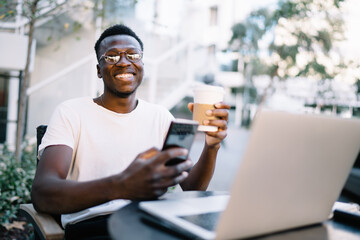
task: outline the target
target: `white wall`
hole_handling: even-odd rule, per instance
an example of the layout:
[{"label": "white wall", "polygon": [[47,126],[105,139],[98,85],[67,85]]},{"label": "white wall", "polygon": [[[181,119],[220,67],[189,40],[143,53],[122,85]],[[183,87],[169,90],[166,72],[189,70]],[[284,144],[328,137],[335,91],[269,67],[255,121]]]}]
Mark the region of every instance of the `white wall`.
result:
[{"label": "white wall", "polygon": [[[205,48],[212,44],[216,44],[218,49],[226,48],[231,35],[231,26],[236,22],[244,18],[247,13],[254,8],[254,3],[246,3],[236,0],[194,0],[190,1],[184,0],[143,0],[136,3],[134,13],[136,19],[125,19],[124,23],[133,28],[145,43],[145,57],[150,58],[159,56],[167,50],[184,40],[193,40]],[[54,107],[59,103],[69,98],[92,95],[94,82],[101,86],[101,80],[96,80],[95,63],[89,62],[70,74],[65,75],[58,81],[34,93],[30,97],[28,129],[28,135],[34,135],[36,126],[40,124],[47,124]],[[93,46],[96,40],[93,22],[82,23],[84,27],[79,31],[52,43],[37,49],[35,69],[32,75],[31,87],[45,80],[86,56],[93,53]],[[211,6],[218,6],[218,26],[210,26],[210,10]],[[207,56],[197,57],[197,66],[206,65]],[[155,23],[153,22],[155,8],[159,12]],[[273,0],[266,0],[264,4]]]},{"label": "white wall", "polygon": [[93,48],[95,41],[95,29],[86,27],[73,34],[63,38],[53,43],[38,49],[36,56],[35,68],[31,78],[31,87],[48,79],[74,64],[78,61],[92,54],[94,61],[88,61],[81,65],[75,70],[59,78],[54,82],[32,93],[29,98],[28,120],[27,127],[27,134],[34,137],[36,125],[47,124],[54,109],[59,103],[67,99],[84,96],[94,96],[94,85],[97,82],[101,83],[102,79],[97,79],[96,72],[96,57]]},{"label": "white wall", "polygon": [[344,2],[345,6],[345,9],[346,13],[344,16],[345,21],[346,25],[346,31],[347,31],[345,35],[346,39],[342,45],[343,52],[345,56],[350,56],[356,58],[359,62],[360,58],[360,34],[359,30],[360,20],[360,6],[358,0],[348,0]]}]

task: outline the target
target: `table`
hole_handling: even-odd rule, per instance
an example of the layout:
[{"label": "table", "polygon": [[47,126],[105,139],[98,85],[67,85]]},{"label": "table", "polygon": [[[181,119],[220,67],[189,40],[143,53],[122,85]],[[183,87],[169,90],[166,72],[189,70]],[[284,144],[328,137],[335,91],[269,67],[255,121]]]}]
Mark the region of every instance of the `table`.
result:
[{"label": "table", "polygon": [[[114,213],[110,218],[108,223],[109,231],[113,239],[117,240],[124,239],[149,239],[166,240],[185,239],[185,237],[173,231],[155,226],[147,222],[142,218],[143,214],[141,210],[138,209],[139,202],[133,202]],[[321,239],[321,240],[332,239],[336,240],[339,239],[360,240],[360,228],[355,227],[331,220],[324,222],[324,223],[306,227],[299,228],[292,230],[285,231],[256,238],[256,239],[277,240],[286,240]],[[224,192],[211,192],[192,191],[188,192],[164,194],[163,198],[167,199],[183,197],[200,197],[211,196],[220,194],[224,194]]]}]

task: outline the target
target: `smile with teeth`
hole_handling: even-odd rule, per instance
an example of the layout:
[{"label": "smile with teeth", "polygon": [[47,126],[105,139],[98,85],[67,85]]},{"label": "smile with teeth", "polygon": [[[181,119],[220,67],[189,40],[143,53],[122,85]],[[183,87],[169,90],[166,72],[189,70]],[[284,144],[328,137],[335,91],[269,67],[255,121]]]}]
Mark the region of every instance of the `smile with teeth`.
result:
[{"label": "smile with teeth", "polygon": [[125,73],[121,74],[117,74],[115,77],[118,79],[132,79],[133,78],[133,74],[131,73]]}]

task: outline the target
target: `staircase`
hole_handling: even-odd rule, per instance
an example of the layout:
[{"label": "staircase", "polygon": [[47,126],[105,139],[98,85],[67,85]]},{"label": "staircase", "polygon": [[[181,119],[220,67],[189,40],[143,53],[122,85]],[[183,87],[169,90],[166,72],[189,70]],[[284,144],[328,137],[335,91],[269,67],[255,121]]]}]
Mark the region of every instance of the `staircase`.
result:
[{"label": "staircase", "polygon": [[[191,88],[195,83],[195,79],[193,70],[194,62],[197,58],[191,42],[182,42],[168,49],[156,52],[162,53],[152,57],[145,49],[144,64],[145,75],[142,83],[138,89],[137,93],[137,97],[153,103],[161,104],[168,109],[172,108],[186,96],[190,94]],[[76,61],[45,79],[40,80],[29,88],[27,92],[30,100],[29,106],[28,127],[28,136],[35,136],[34,128],[40,123],[46,123],[50,118],[51,114],[56,106],[61,102],[70,98],[82,96],[94,96],[102,92],[102,81],[97,78],[95,70],[92,66],[96,64],[95,54],[91,54]],[[46,105],[42,104],[46,101]],[[159,41],[157,43],[161,45]]]},{"label": "staircase", "polygon": [[[37,60],[36,64],[40,70],[34,72],[32,75],[31,85],[27,92],[29,99],[27,122],[27,136],[35,136],[35,127],[40,124],[47,124],[54,109],[59,103],[71,98],[85,96],[95,96],[102,92],[102,81],[97,78],[95,66],[97,63],[94,52],[87,52],[88,47],[79,46],[79,50],[70,48],[70,53],[65,54],[60,51],[55,51],[49,46],[42,46],[42,49],[38,49],[37,54]],[[195,84],[194,69],[199,62],[199,58],[194,57],[199,51],[194,49],[194,43],[187,41],[178,39],[178,37],[158,35],[149,30],[140,31],[142,40],[145,44],[145,55],[143,60],[145,64],[145,73],[142,85],[138,88],[137,97],[141,98],[150,102],[162,105],[169,109],[173,107],[186,96],[189,95],[191,87]],[[85,32],[82,39],[91,39],[91,34],[98,35],[99,26],[101,26],[101,21],[100,24],[96,24],[96,29],[88,28],[83,28],[83,32],[78,32],[74,34],[78,36]],[[67,46],[77,46],[76,37],[66,36],[60,39],[68,44],[61,43]],[[146,25],[144,23],[137,23],[136,26]]]},{"label": "staircase", "polygon": [[138,97],[148,101],[160,104],[170,109],[184,97],[188,94],[189,88],[194,82],[194,74],[192,68],[193,64],[192,61],[194,53],[192,43],[190,42],[182,42],[162,53],[159,57],[147,58],[144,59],[145,67],[145,75],[144,80],[138,91]]}]

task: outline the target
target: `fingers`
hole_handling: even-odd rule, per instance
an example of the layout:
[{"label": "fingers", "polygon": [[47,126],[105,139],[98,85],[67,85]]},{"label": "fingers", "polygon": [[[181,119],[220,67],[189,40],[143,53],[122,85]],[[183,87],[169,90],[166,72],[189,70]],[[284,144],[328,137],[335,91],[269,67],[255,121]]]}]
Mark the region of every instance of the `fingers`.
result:
[{"label": "fingers", "polygon": [[[156,189],[153,191],[153,195],[156,197],[159,197],[167,192],[167,187],[163,187],[163,188]],[[150,197],[151,198],[149,195],[148,198]]]},{"label": "fingers", "polygon": [[215,120],[204,120],[203,123],[205,125],[217,126],[220,132],[221,131],[225,131],[227,128],[227,124],[229,116],[228,109],[230,109],[230,105],[221,102],[216,104],[215,105],[215,109],[206,111],[206,115],[210,117],[214,117],[217,119]]},{"label": "fingers", "polygon": [[[220,103],[217,103],[213,106],[215,106],[215,109],[227,109],[227,110],[231,108],[231,106],[223,102],[218,102]],[[192,112],[193,112],[194,104],[193,102],[189,102],[188,105],[188,109]]]},{"label": "fingers", "polygon": [[215,138],[218,138],[220,141],[226,138],[227,134],[227,132],[225,131],[220,131],[216,132],[206,132],[207,135]]},{"label": "fingers", "polygon": [[218,119],[222,119],[223,120],[228,121],[228,109],[230,109],[230,105],[229,105],[222,103],[218,103],[214,105],[215,107],[215,109],[206,111],[206,115],[210,117],[213,116]]},{"label": "fingers", "polygon": [[227,121],[225,120],[204,120],[203,123],[205,125],[213,126],[217,126],[218,127],[218,131],[225,131],[227,128]]},{"label": "fingers", "polygon": [[228,111],[224,109],[214,109],[212,110],[208,110],[206,111],[206,115],[210,117],[211,116],[213,116],[217,118],[217,119],[221,119],[228,120]]},{"label": "fingers", "polygon": [[148,162],[149,163],[159,164],[163,164],[167,162],[169,160],[175,158],[187,156],[188,152],[188,150],[187,149],[178,147],[179,148],[172,148],[162,151],[158,150],[158,149],[154,147],[138,155],[136,158],[137,159]]},{"label": "fingers", "polygon": [[193,165],[192,161],[188,159],[188,160],[185,161],[171,166],[166,166],[164,165],[158,166],[158,168],[154,171],[152,180],[155,182],[159,180],[159,179],[168,178],[173,178],[183,173],[184,172],[189,170]]},{"label": "fingers", "polygon": [[154,155],[150,161],[154,163],[154,164],[158,164],[160,165],[164,164],[171,159],[177,158],[180,157],[187,157],[188,153],[188,150],[184,148],[176,147],[177,148],[172,148],[158,152],[155,156]]},{"label": "fingers", "polygon": [[[163,151],[159,151],[156,149],[151,149],[139,155],[139,158],[142,162],[143,166],[148,170],[149,178],[148,178],[154,187],[158,188],[167,187],[171,186],[183,181],[187,176],[184,172],[188,171],[193,165],[192,161],[188,159],[175,165],[168,166],[164,165],[171,159],[183,156],[187,156],[188,152],[185,148],[172,148]],[[150,155],[154,155],[150,158],[145,159],[145,157]]]},{"label": "fingers", "polygon": [[155,156],[156,154],[160,152],[157,148],[154,147],[138,155],[137,158],[146,160],[151,158]]},{"label": "fingers", "polygon": [[163,165],[156,169],[156,172],[154,172],[152,181],[151,182],[151,188],[153,193],[157,198],[166,192],[167,188],[178,184],[184,181],[188,176],[188,172],[185,172],[192,166],[192,162],[189,160],[184,161],[184,162],[177,164],[173,166],[167,166]]},{"label": "fingers", "polygon": [[172,148],[164,151],[160,151],[156,148],[152,148],[138,155],[136,159],[119,175],[120,185],[124,191],[122,193],[127,199],[147,199],[160,196],[166,192],[168,187],[173,186],[183,181],[187,178],[188,174],[187,172],[192,165],[192,162],[188,159],[175,165],[167,166],[166,163],[171,159],[183,156],[187,156],[188,152],[185,148]]},{"label": "fingers", "polygon": [[180,174],[185,171],[188,171],[193,165],[192,161],[188,159],[186,161],[179,163],[175,165],[169,166],[163,166],[162,169],[161,168],[164,177],[174,177]]},{"label": "fingers", "polygon": [[172,178],[163,178],[153,183],[154,190],[155,189],[161,189],[173,186],[178,184],[184,181],[188,176],[188,172],[184,172],[186,171],[182,172],[177,176]]},{"label": "fingers", "polygon": [[223,102],[218,102],[220,103],[216,103],[215,106],[216,109],[228,109],[229,110],[231,106],[230,105]]}]

